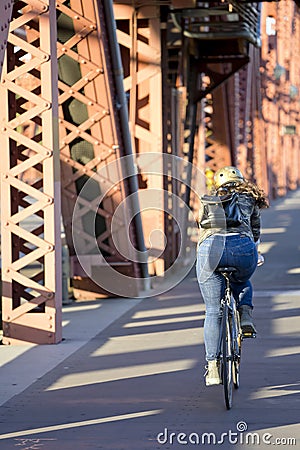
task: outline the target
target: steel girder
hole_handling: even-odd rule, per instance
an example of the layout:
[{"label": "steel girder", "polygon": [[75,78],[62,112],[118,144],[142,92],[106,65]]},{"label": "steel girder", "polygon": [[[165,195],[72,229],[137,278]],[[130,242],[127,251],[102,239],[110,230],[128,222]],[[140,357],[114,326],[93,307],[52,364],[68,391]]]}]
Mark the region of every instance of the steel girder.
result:
[{"label": "steel girder", "polygon": [[235,112],[237,116],[235,120],[236,126],[234,137],[233,156],[231,163],[239,167],[243,174],[249,179],[258,183],[260,187],[264,189],[267,194],[269,193],[267,170],[267,163],[263,119],[261,111],[261,90],[260,67],[260,49],[251,46],[249,50],[249,62],[246,67],[237,73],[233,80],[231,93],[235,99]]},{"label": "steel girder", "polygon": [[144,250],[140,244],[143,237],[142,230],[136,227],[139,212],[138,199],[134,197],[137,187],[132,182],[136,177],[135,168],[131,159],[131,142],[123,140],[126,132],[122,127],[119,112],[124,113],[127,107],[116,87],[116,75],[123,67],[115,68],[112,59],[119,47],[112,48],[109,33],[113,26],[107,22],[107,12],[105,8],[110,2],[70,0],[70,2],[57,1],[58,17],[59,99],[60,111],[60,142],[62,173],[62,208],[66,238],[70,253],[72,286],[75,298],[92,298],[101,295],[122,295],[122,290],[131,296],[137,296],[143,286],[140,280],[147,276],[144,263],[133,253]]},{"label": "steel girder", "polygon": [[[1,219],[2,292],[3,344],[11,344],[29,342],[41,344],[60,342],[62,335],[61,310],[61,264],[59,155],[57,125],[58,107],[56,42],[56,28],[50,25],[56,21],[55,0],[41,1],[15,1],[7,43],[6,58],[3,68],[0,90],[2,100],[1,117],[1,132],[0,136],[2,153],[1,170],[1,194],[2,198]],[[31,126],[33,134],[27,137],[24,131],[25,126]],[[33,169],[35,174],[34,180],[30,179]]]},{"label": "steel girder", "polygon": [[294,2],[288,1],[265,5],[262,11],[262,23],[264,38],[262,42],[261,61],[262,96],[262,111],[264,131],[266,138],[266,150],[268,165],[268,179],[271,196],[275,198],[286,194],[287,190],[296,188],[300,185],[299,124],[299,106],[300,78],[298,65],[300,49],[300,13]]},{"label": "steel girder", "polygon": [[[206,129],[206,142],[204,152],[208,168],[214,170],[225,164],[237,164],[248,178],[256,182],[272,197],[285,194],[288,189],[295,189],[299,184],[299,143],[298,138],[299,94],[299,74],[297,70],[297,59],[291,57],[291,48],[294,56],[299,54],[299,11],[292,0],[278,4],[262,4],[261,33],[262,49],[251,44],[247,47],[248,63],[243,67],[238,68],[235,74],[221,80],[221,87],[217,86],[217,77],[212,82],[211,70],[207,63],[202,65],[204,75],[198,99],[203,98],[202,104]],[[226,71],[226,61],[222,56],[223,43],[219,42],[215,45],[220,51],[218,72]],[[209,46],[204,54],[200,39],[197,45],[197,59],[202,58],[210,52]],[[267,19],[275,18],[275,28],[274,35],[268,35],[270,23],[266,24]]]},{"label": "steel girder", "polygon": [[[143,259],[146,253],[141,245],[141,233],[136,224],[139,213],[138,199],[133,195],[137,192],[136,171],[128,143],[126,150],[120,116],[127,108],[125,102],[121,111],[118,105],[122,95],[116,88],[116,79],[122,68],[113,64],[110,57],[113,53],[107,34],[107,10],[105,19],[101,3],[72,1],[70,7],[64,2],[28,0],[15,2],[0,90],[5,103],[1,113],[1,141],[4,152],[1,167],[1,187],[2,197],[1,220],[2,254],[3,343],[33,342],[41,344],[59,342],[62,338],[61,307],[62,303],[61,234],[59,148],[61,163],[64,228],[71,255],[73,283],[78,296],[98,296],[102,293],[121,296],[125,289],[127,296],[137,296],[144,287],[143,281],[147,272],[147,260]],[[63,24],[59,30],[58,43],[56,34],[57,12],[59,21],[63,15]],[[125,197],[131,197],[124,207],[117,209]],[[112,231],[112,215],[114,220],[114,231]],[[73,73],[66,73],[68,66]],[[139,250],[143,255],[134,255]]]},{"label": "steel girder", "polygon": [[[115,2],[114,7],[118,40],[121,50],[124,74],[124,88],[129,101],[129,116],[130,130],[139,173],[144,175],[140,177],[140,202],[145,240],[149,254],[149,270],[151,275],[162,276],[167,269],[175,259],[168,250],[172,247],[171,253],[176,252],[177,244],[172,246],[172,241],[177,230],[172,225],[172,218],[166,212],[166,206],[172,197],[168,197],[168,188],[166,182],[168,170],[162,157],[163,145],[163,107],[162,74],[163,60],[161,40],[161,27],[164,31],[166,25],[160,19],[160,9],[157,5],[150,6],[141,4],[138,8],[130,5],[122,5]],[[172,102],[176,101],[173,97]]]},{"label": "steel girder", "polygon": [[[252,46],[252,32],[222,47],[212,35],[188,36],[180,32],[179,56],[172,52],[169,37],[161,37],[161,30],[168,26],[166,20],[161,20],[159,7],[170,2],[139,3],[136,10],[129,1],[125,6],[115,1],[115,15],[118,27],[117,34],[123,60],[124,84],[129,102],[129,124],[133,139],[129,146],[135,151],[140,191],[159,187],[154,203],[160,210],[155,216],[147,211],[147,200],[140,196],[147,239],[151,233],[149,221],[171,238],[166,249],[161,235],[156,239],[151,273],[160,275],[172,264],[178,253],[178,235],[172,219],[164,210],[167,203],[175,210],[171,194],[179,193],[178,184],[171,179],[172,167],[165,168],[159,155],[162,151],[183,157],[202,168],[209,165],[215,169],[222,164],[235,163],[275,197],[299,186],[299,75],[295,61],[299,60],[299,13],[293,1],[262,5],[262,59],[259,65],[259,51]],[[2,167],[2,243],[4,343],[27,341],[42,343],[60,342],[61,336],[61,301],[59,183],[57,156],[58,143],[56,129],[57,107],[55,42],[56,18],[52,1],[26,0],[16,2],[1,89],[7,105],[2,112],[2,145],[6,149]],[[112,62],[113,51],[102,7],[105,2],[72,0],[68,1],[57,1],[58,18],[59,116],[64,227],[71,255],[73,282],[78,296],[112,292],[101,282],[106,276],[107,262],[120,273],[128,276],[128,292],[137,295],[140,288],[131,279],[141,277],[143,264],[138,258],[132,262],[131,241],[135,252],[138,246],[137,227],[129,225],[128,217],[121,208],[116,216],[117,207],[136,190],[127,180],[120,158],[127,155],[124,143],[125,130],[121,125],[115,71]],[[276,19],[276,34],[268,35],[264,27],[268,16]],[[189,20],[188,33],[194,34],[197,20]],[[74,208],[76,221],[74,246],[71,227],[74,223]],[[51,21],[47,21],[44,13],[49,6]],[[92,188],[86,193],[82,190],[91,180]],[[95,231],[90,228],[91,213],[95,221]],[[110,226],[114,216],[116,220],[114,234]],[[131,167],[128,178],[137,179]],[[147,160],[147,154],[156,153],[155,159]],[[192,137],[186,138],[187,131],[192,131]],[[161,49],[169,45],[168,54]],[[167,81],[168,87],[163,93],[162,88]],[[214,7],[218,2],[205,2]]]}]

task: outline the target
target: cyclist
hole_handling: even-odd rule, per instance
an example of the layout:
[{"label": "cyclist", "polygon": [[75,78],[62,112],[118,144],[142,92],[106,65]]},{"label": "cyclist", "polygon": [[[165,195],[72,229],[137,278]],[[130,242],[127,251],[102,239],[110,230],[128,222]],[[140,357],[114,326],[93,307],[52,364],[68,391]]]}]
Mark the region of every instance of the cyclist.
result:
[{"label": "cyclist", "polygon": [[[220,303],[225,287],[225,281],[223,275],[214,271],[218,267],[231,266],[238,270],[232,275],[231,286],[233,295],[237,303],[238,310],[240,315],[242,331],[250,333],[256,332],[252,317],[252,286],[250,279],[256,269],[258,261],[257,246],[259,242],[261,225],[260,214],[260,209],[268,207],[268,202],[264,192],[253,183],[246,180],[238,168],[231,166],[227,166],[218,170],[214,176],[214,194],[219,196],[237,193],[239,207],[242,217],[242,221],[240,225],[234,227],[210,228],[200,228],[200,233],[197,251],[197,262],[196,267],[197,277],[201,293],[204,300],[206,310],[204,326],[204,340],[206,353],[207,367],[205,382],[207,386],[221,383],[217,354],[221,316]],[[199,224],[203,216],[204,207],[201,202],[199,214]]]}]

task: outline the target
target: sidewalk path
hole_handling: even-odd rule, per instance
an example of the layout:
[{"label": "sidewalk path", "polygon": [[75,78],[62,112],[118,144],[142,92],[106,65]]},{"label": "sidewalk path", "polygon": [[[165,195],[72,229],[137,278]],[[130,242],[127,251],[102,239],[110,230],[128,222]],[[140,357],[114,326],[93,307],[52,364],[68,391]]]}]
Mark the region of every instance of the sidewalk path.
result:
[{"label": "sidewalk path", "polygon": [[0,396],[2,404],[0,415],[0,450],[19,449],[65,450],[142,450],[211,448],[218,445],[225,449],[267,449],[277,447],[300,448],[300,396],[299,353],[300,248],[299,229],[300,192],[296,191],[273,203],[272,208],[263,212],[263,251],[267,262],[254,275],[255,318],[258,330],[258,338],[244,342],[242,361],[241,386],[234,394],[234,406],[229,412],[225,408],[221,386],[206,388],[203,381],[204,365],[203,327],[204,309],[194,272],[172,290],[157,297],[142,300],[122,299],[77,303],[64,307],[65,341],[55,346],[7,347],[1,346]]}]

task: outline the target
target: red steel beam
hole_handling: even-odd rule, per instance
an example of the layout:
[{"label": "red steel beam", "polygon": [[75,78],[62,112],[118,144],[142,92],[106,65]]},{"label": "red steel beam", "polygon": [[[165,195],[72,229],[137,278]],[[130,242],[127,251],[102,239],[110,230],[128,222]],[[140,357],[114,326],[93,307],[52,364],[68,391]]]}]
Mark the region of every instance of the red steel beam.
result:
[{"label": "red steel beam", "polygon": [[[14,3],[13,12],[8,41],[6,62],[3,69],[0,93],[2,101],[0,138],[2,151],[1,174],[1,186],[2,206],[1,210],[2,264],[2,290],[3,344],[11,344],[30,342],[40,344],[60,343],[62,336],[61,307],[62,300],[61,275],[60,198],[60,181],[57,125],[58,107],[56,42],[56,12],[54,0],[40,2],[28,0]],[[23,134],[24,125],[33,124],[34,136],[28,137]],[[35,169],[36,179],[31,182],[28,173]],[[38,39],[32,38],[31,29],[39,31]],[[21,83],[26,78],[29,83]]]}]

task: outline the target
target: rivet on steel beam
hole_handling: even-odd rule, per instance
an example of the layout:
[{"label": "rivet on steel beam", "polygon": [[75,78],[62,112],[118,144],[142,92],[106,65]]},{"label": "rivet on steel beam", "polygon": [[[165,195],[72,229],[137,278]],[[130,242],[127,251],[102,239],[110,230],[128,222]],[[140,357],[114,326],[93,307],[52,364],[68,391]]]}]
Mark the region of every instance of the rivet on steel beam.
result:
[{"label": "rivet on steel beam", "polygon": [[74,94],[74,90],[70,89],[69,92],[70,94]]},{"label": "rivet on steel beam", "polygon": [[48,252],[49,251],[53,251],[54,248],[53,245],[49,244],[47,247]]},{"label": "rivet on steel beam", "polygon": [[6,320],[10,320],[10,316],[7,316]]},{"label": "rivet on steel beam", "polygon": [[49,204],[49,205],[53,203],[53,198],[50,198],[50,196],[47,200],[47,204]]},{"label": "rivet on steel beam", "polygon": [[91,101],[89,101],[88,104],[89,106],[93,106],[95,104]]},{"label": "rivet on steel beam", "polygon": [[77,20],[81,18],[77,15],[75,15],[74,18],[75,19]]},{"label": "rivet on steel beam", "polygon": [[70,159],[69,158],[65,158],[65,162],[68,163],[70,162]]},{"label": "rivet on steel beam", "polygon": [[87,77],[85,77],[84,80],[85,82],[89,82],[89,78]]},{"label": "rivet on steel beam", "polygon": [[7,130],[6,126],[5,128],[4,126],[1,130],[2,132],[6,132]]},{"label": "rivet on steel beam", "polygon": [[51,107],[51,103],[50,102],[46,102],[45,101],[44,106],[46,109],[50,109]]},{"label": "rivet on steel beam", "polygon": [[81,62],[82,64],[86,64],[86,60],[82,59]]},{"label": "rivet on steel beam", "polygon": [[50,58],[50,56],[45,54],[44,56],[43,54],[43,59],[44,61],[48,61]]},{"label": "rivet on steel beam", "polygon": [[6,270],[7,275],[9,272],[10,274],[10,269],[9,268],[7,269]]},{"label": "rivet on steel beam", "polygon": [[49,150],[46,152],[46,156],[48,157],[51,157],[53,154],[53,152]]},{"label": "rivet on steel beam", "polygon": [[99,141],[95,140],[97,141],[94,141],[94,145],[100,145]]},{"label": "rivet on steel beam", "polygon": [[51,320],[52,320],[52,316],[50,315],[48,315],[48,319]]},{"label": "rivet on steel beam", "polygon": [[9,222],[6,222],[4,226],[7,227],[9,227]]},{"label": "rivet on steel beam", "polygon": [[67,50],[67,48],[66,47],[62,47],[61,51],[62,49],[62,52],[66,52]]},{"label": "rivet on steel beam", "polygon": [[49,299],[53,298],[54,294],[50,292],[51,293],[47,293],[46,297]]},{"label": "rivet on steel beam", "polygon": [[47,326],[51,329],[52,328],[52,324],[51,323]]}]

